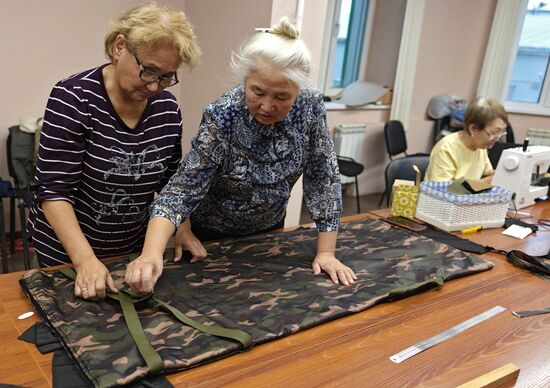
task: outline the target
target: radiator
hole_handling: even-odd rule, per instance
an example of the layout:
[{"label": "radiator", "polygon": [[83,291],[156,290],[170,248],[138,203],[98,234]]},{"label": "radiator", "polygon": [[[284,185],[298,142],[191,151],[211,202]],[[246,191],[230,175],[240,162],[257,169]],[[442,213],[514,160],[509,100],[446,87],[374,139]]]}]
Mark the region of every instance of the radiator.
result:
[{"label": "radiator", "polygon": [[[335,144],[336,154],[339,156],[343,156],[353,158],[357,163],[362,163],[363,155],[365,132],[365,124],[341,124],[336,127],[335,132]],[[354,178],[341,175],[341,183],[344,184],[354,182]]]},{"label": "radiator", "polygon": [[529,145],[537,145],[550,146],[550,130],[544,129],[528,128],[527,136],[525,137],[529,138]]}]

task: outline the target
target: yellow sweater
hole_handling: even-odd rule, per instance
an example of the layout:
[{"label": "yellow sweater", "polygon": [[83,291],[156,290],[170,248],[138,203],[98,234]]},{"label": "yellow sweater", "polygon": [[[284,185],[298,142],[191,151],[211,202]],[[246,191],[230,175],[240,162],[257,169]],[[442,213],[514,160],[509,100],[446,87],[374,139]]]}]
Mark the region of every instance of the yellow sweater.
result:
[{"label": "yellow sweater", "polygon": [[431,152],[429,164],[424,181],[439,181],[437,182],[449,181],[462,178],[469,179],[479,179],[494,172],[490,162],[486,149],[478,149],[474,151],[468,149],[459,136],[459,131],[443,137],[434,147]]}]

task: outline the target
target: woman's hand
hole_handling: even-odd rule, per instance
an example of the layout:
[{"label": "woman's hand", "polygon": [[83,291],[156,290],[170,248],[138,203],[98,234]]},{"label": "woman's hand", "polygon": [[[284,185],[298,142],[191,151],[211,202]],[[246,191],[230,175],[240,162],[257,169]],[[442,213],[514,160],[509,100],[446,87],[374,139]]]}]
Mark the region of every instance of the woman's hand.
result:
[{"label": "woman's hand", "polygon": [[329,232],[318,232],[317,249],[317,253],[312,265],[314,275],[320,275],[322,271],[327,273],[335,284],[341,283],[346,286],[354,283],[357,278],[352,269],[341,263],[335,256],[335,251],[337,236],[337,231],[333,231]]},{"label": "woman's hand", "polygon": [[354,283],[357,278],[352,269],[346,266],[338,260],[332,252],[322,252],[317,254],[312,264],[313,271],[314,275],[320,275],[322,271],[327,273],[335,284],[341,283],[346,286]]},{"label": "woman's hand", "polygon": [[126,270],[125,276],[125,280],[127,284],[140,293],[148,293],[152,292],[155,285],[162,273],[163,265],[163,255],[157,256],[145,255],[143,252],[140,256],[129,264]]},{"label": "woman's hand", "polygon": [[174,261],[179,261],[182,257],[183,250],[187,250],[192,254],[191,263],[196,262],[202,260],[207,257],[207,252],[200,241],[192,232],[191,225],[188,218],[178,229],[175,236],[175,256]]},{"label": "woman's hand", "polygon": [[82,231],[71,204],[62,200],[46,200],[41,203],[46,218],[52,227],[56,235],[68,254],[74,266],[76,273],[75,288],[74,286],[75,296],[85,299],[105,299],[107,290],[116,294],[118,292],[113,280],[104,264],[97,258]]},{"label": "woman's hand", "polygon": [[85,299],[104,299],[106,296],[106,288],[113,293],[117,293],[118,291],[115,286],[114,282],[108,270],[104,264],[94,256],[82,261],[82,262],[75,266],[76,276],[74,291],[75,291],[75,296]]},{"label": "woman's hand", "polygon": [[140,256],[128,265],[125,275],[125,280],[127,284],[140,293],[151,293],[162,272],[163,266],[163,254],[167,243],[170,237],[174,234],[175,228],[171,221],[163,217],[154,217],[149,220],[143,250]]}]

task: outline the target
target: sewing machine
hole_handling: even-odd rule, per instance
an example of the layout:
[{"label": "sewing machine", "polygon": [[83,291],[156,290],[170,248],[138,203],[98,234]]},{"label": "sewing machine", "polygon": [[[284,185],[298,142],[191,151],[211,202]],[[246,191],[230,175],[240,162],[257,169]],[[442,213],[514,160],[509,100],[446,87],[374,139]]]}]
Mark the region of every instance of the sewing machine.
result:
[{"label": "sewing machine", "polygon": [[538,186],[532,185],[532,182],[537,180],[539,176],[547,172],[550,165],[550,147],[546,146],[527,146],[527,142],[523,147],[511,148],[503,151],[497,166],[492,182],[493,185],[501,187],[515,193],[514,202],[517,209],[526,207],[534,204],[534,199],[542,196],[548,194],[548,186]]}]

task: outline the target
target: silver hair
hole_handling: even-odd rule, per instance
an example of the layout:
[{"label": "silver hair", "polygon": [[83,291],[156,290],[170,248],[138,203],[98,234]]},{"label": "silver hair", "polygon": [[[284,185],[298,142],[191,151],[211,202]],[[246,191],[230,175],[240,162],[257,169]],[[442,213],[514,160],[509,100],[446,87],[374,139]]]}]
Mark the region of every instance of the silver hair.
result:
[{"label": "silver hair", "polygon": [[309,75],[311,64],[311,56],[304,42],[298,38],[298,32],[287,17],[283,17],[278,23],[270,28],[265,32],[260,32],[253,36],[240,48],[239,52],[232,52],[230,66],[235,75],[244,81],[249,77],[252,72],[267,65],[270,65],[280,70],[282,76],[299,87],[302,88],[310,84]]}]

